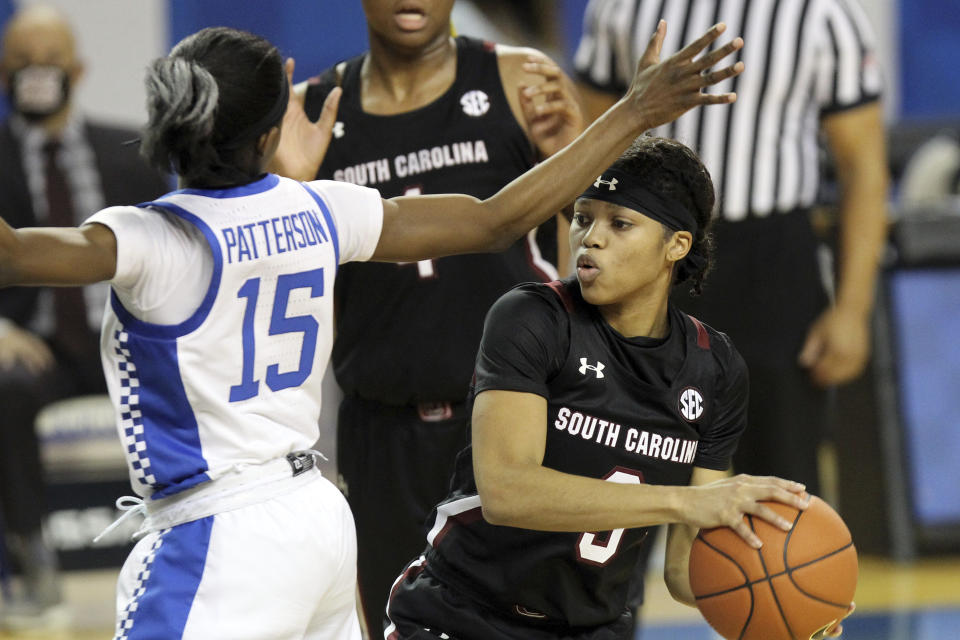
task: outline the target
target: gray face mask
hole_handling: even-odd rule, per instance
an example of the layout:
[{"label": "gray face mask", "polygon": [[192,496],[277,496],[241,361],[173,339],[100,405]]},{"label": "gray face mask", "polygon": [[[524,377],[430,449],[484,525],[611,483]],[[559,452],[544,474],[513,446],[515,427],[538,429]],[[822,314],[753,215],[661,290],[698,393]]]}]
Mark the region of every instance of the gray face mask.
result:
[{"label": "gray face mask", "polygon": [[42,120],[58,112],[67,102],[70,91],[70,80],[66,71],[58,66],[48,65],[29,65],[10,74],[9,90],[11,106],[15,112],[32,121]]}]

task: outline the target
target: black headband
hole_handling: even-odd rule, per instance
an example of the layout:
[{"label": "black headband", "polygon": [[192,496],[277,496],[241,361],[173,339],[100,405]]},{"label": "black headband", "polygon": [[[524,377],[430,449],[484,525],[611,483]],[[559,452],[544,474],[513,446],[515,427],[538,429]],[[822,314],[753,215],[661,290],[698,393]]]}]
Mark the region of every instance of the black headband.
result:
[{"label": "black headband", "polygon": [[289,99],[289,85],[287,77],[284,72],[282,79],[280,96],[268,112],[254,123],[244,129],[226,142],[215,145],[219,148],[227,150],[239,148],[251,140],[256,138],[278,123],[284,115]]},{"label": "black headband", "polygon": [[614,169],[608,169],[589,187],[579,197],[604,201],[631,209],[660,222],[674,231],[686,230],[695,236],[698,228],[697,220],[687,208],[673,201],[667,199],[643,185],[641,181],[627,173]]}]

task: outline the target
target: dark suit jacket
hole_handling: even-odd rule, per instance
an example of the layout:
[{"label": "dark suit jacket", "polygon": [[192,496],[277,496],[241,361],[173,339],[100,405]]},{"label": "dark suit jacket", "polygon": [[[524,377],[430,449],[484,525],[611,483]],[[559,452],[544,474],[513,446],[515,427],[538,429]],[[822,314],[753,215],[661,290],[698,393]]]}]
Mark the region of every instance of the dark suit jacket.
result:
[{"label": "dark suit jacket", "polygon": [[[137,137],[137,131],[85,122],[84,127],[86,139],[92,150],[101,182],[105,206],[130,205],[153,199],[170,190],[170,184],[165,177],[153,170],[139,156],[138,146],[122,144]],[[15,228],[33,226],[37,223],[22,162],[20,144],[13,134],[7,121],[0,125],[0,217]],[[22,326],[28,323],[35,311],[38,293],[38,289],[31,287],[14,287],[0,290],[0,316],[8,318]],[[96,212],[90,211],[83,214],[90,215]]]}]

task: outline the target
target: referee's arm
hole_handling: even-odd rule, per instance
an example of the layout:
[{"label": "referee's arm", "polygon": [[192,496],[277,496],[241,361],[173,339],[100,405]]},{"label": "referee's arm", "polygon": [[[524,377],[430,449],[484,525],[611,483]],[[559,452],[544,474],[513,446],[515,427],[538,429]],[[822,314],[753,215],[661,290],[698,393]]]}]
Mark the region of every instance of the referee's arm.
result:
[{"label": "referee's arm", "polygon": [[861,106],[825,115],[820,123],[835,161],[841,196],[839,207],[839,233],[837,245],[837,267],[838,285],[835,305],[824,313],[811,327],[800,357],[801,363],[808,367],[814,383],[825,387],[850,381],[863,371],[870,353],[870,316],[873,308],[877,273],[887,232],[887,205],[888,177],[882,108],[878,100]]}]

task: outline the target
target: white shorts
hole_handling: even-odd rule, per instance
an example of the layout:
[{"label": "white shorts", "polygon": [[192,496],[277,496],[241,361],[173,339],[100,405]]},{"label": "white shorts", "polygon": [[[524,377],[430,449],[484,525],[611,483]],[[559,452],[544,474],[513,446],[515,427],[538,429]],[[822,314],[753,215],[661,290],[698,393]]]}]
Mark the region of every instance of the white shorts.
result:
[{"label": "white shorts", "polygon": [[[148,533],[135,547],[122,567],[117,590],[117,640],[225,639],[234,640],[300,639],[323,640],[361,640],[355,604],[356,574],[356,535],[350,508],[340,491],[315,469],[290,479],[290,490],[261,501]],[[218,498],[215,493],[205,496],[206,501]]]}]

